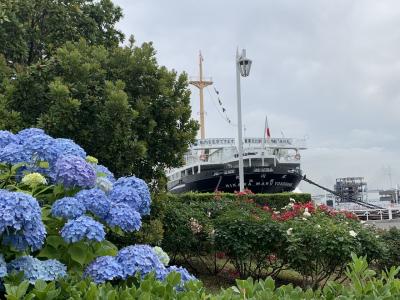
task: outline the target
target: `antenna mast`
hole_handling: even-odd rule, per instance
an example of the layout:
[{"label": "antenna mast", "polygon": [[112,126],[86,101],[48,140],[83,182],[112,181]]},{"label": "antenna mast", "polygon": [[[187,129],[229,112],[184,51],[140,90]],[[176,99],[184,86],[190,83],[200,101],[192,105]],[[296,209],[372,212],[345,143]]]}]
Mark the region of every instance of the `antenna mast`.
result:
[{"label": "antenna mast", "polygon": [[213,84],[211,78],[206,78],[206,80],[203,80],[203,68],[202,66],[203,58],[200,50],[199,55],[199,77],[197,80],[193,80],[189,81],[189,83],[195,86],[199,89],[200,95],[200,129],[201,139],[205,139],[205,125],[204,114],[205,116],[204,107],[204,100],[203,89],[208,86]]}]

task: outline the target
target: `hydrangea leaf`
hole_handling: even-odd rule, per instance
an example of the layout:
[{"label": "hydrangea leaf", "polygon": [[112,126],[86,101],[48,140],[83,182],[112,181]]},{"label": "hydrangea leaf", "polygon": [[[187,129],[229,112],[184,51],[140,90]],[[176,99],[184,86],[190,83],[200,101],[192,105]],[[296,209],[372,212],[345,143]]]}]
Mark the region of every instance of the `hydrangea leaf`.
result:
[{"label": "hydrangea leaf", "polygon": [[38,257],[42,257],[51,259],[55,259],[59,257],[59,251],[55,248],[49,245],[47,245],[39,252]]},{"label": "hydrangea leaf", "polygon": [[95,251],[94,255],[97,256],[113,256],[117,255],[118,251],[118,248],[112,243],[106,240],[102,241],[102,242],[95,246]]},{"label": "hydrangea leaf", "polygon": [[169,274],[168,275],[166,278],[167,283],[172,286],[176,286],[176,285],[180,284],[181,280],[181,274],[177,272],[174,271]]},{"label": "hydrangea leaf", "polygon": [[81,265],[84,265],[87,261],[88,260],[87,253],[87,248],[82,244],[76,243],[78,244],[73,244],[68,248],[68,252],[73,260],[77,262]]},{"label": "hydrangea leaf", "polygon": [[4,285],[6,289],[8,299],[22,299],[25,295],[29,286],[29,281],[26,281],[26,280],[22,282],[17,286],[15,286],[10,284],[6,284]]}]

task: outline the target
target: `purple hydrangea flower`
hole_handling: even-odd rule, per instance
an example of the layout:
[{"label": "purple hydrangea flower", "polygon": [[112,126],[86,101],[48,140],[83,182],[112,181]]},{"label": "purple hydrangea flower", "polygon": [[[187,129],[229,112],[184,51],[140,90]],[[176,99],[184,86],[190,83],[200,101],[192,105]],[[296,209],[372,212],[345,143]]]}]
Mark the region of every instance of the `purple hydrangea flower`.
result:
[{"label": "purple hydrangea flower", "polygon": [[81,216],[86,213],[86,208],[83,202],[73,197],[64,197],[54,202],[52,206],[51,212],[53,216],[57,217],[61,217],[67,219],[73,219],[77,218]]},{"label": "purple hydrangea flower", "polygon": [[81,203],[83,203],[86,208],[86,210],[91,212],[100,218],[104,219],[108,213],[110,209],[111,203],[104,192],[102,190],[95,188],[87,190],[82,190],[75,195],[75,198]]},{"label": "purple hydrangea flower", "polygon": [[66,270],[67,270],[66,266],[58,261],[53,259],[42,261],[38,259],[31,256],[22,256],[10,262],[7,266],[8,272],[10,273],[14,271],[19,272],[24,272],[24,278],[28,280],[31,283],[35,283],[36,280],[52,281],[58,278],[67,276]]},{"label": "purple hydrangea flower", "polygon": [[37,250],[41,248],[44,242],[46,234],[45,228],[42,220],[40,207],[35,198],[27,194],[19,192],[11,192],[4,190],[0,190],[0,236],[2,236],[2,241],[4,245],[10,245],[21,251],[29,248],[32,250]]},{"label": "purple hydrangea flower", "polygon": [[105,239],[105,234],[104,227],[102,224],[87,216],[82,216],[73,220],[69,220],[64,226],[61,230],[60,233],[63,239],[68,243],[74,243],[85,239],[99,242]]},{"label": "purple hydrangea flower", "polygon": [[[114,202],[123,202],[127,203],[137,210],[141,215],[149,215],[150,211],[151,196],[147,184],[143,180],[133,176],[129,177],[121,177],[114,183],[113,190],[111,194],[115,193],[114,197],[118,200]],[[139,200],[136,195],[136,193],[139,197]]]},{"label": "purple hydrangea flower", "polygon": [[0,148],[4,148],[6,146],[11,143],[18,143],[18,138],[12,133],[8,131],[0,130]]},{"label": "purple hydrangea flower", "polygon": [[89,264],[84,273],[84,277],[89,277],[96,283],[102,283],[108,280],[111,280],[121,278],[123,274],[123,269],[121,265],[117,261],[115,257],[109,256],[103,256],[97,258],[90,264]]},{"label": "purple hydrangea flower", "polygon": [[154,252],[153,248],[147,245],[135,245],[126,247],[120,250],[116,258],[118,263],[122,266],[123,270],[123,279],[127,278],[128,276],[132,276],[139,272],[142,277],[151,272],[159,273],[159,269],[164,269],[165,267],[160,261],[157,256]]},{"label": "purple hydrangea flower", "polygon": [[56,182],[62,184],[66,187],[77,187],[90,188],[95,186],[96,180],[96,176],[95,171],[92,166],[88,163],[82,158],[77,156],[70,155],[66,155],[59,158],[56,163],[55,168],[55,176]]},{"label": "purple hydrangea flower", "polygon": [[141,217],[139,213],[134,210],[128,205],[124,203],[116,203],[112,204],[108,213],[105,219],[108,225],[113,227],[117,226],[121,228],[124,232],[131,232],[140,229],[141,225]]}]

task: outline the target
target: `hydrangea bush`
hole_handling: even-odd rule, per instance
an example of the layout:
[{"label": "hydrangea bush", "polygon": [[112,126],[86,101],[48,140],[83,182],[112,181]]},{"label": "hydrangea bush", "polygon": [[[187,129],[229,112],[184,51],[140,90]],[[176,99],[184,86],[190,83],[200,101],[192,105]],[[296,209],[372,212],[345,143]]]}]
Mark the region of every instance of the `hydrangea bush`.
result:
[{"label": "hydrangea bush", "polygon": [[142,216],[149,215],[151,199],[147,184],[142,180],[133,176],[116,179],[114,175],[104,166],[100,165],[95,157],[87,156],[85,151],[71,140],[47,136],[43,130],[35,128],[23,129],[17,135],[7,131],[0,131],[0,243],[0,279],[15,272],[23,272],[25,279],[32,283],[38,280],[51,281],[72,274],[89,278],[98,284],[107,281],[124,280],[134,276],[145,276],[151,272],[160,280],[164,280],[169,273],[176,272],[181,274],[181,282],[176,288],[182,288],[184,282],[195,279],[186,269],[168,265],[169,257],[161,248],[153,248],[147,245],[131,245],[119,250],[110,242],[106,240],[107,233],[122,234],[140,230]]}]

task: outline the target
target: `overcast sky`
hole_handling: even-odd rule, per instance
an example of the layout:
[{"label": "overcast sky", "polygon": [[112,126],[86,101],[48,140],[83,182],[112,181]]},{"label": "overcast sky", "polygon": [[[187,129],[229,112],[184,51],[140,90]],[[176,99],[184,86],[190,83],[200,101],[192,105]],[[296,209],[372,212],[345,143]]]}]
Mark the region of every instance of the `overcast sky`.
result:
[{"label": "overcast sky", "polygon": [[[124,18],[117,26],[128,36],[133,34],[138,44],[153,40],[159,64],[193,76],[198,75],[198,51],[203,52],[205,73],[213,79],[229,118],[236,124],[235,63],[236,47],[247,48],[247,56],[254,61],[250,76],[242,80],[243,121],[246,127],[245,136],[263,136],[265,114],[268,115],[272,136],[303,137],[307,137],[308,149],[302,152],[304,174],[322,184],[332,187],[336,177],[364,176],[370,188],[386,188],[400,182],[400,139],[398,134],[400,123],[400,2],[380,0],[314,0],[251,0],[247,1],[185,0],[113,0],[124,10]],[[225,121],[218,112],[219,105],[214,90],[205,91],[206,123],[206,137],[236,137],[236,128]],[[198,119],[199,103],[198,91],[193,87],[192,94],[193,117]],[[318,192],[304,182],[300,187],[305,191]]]}]

